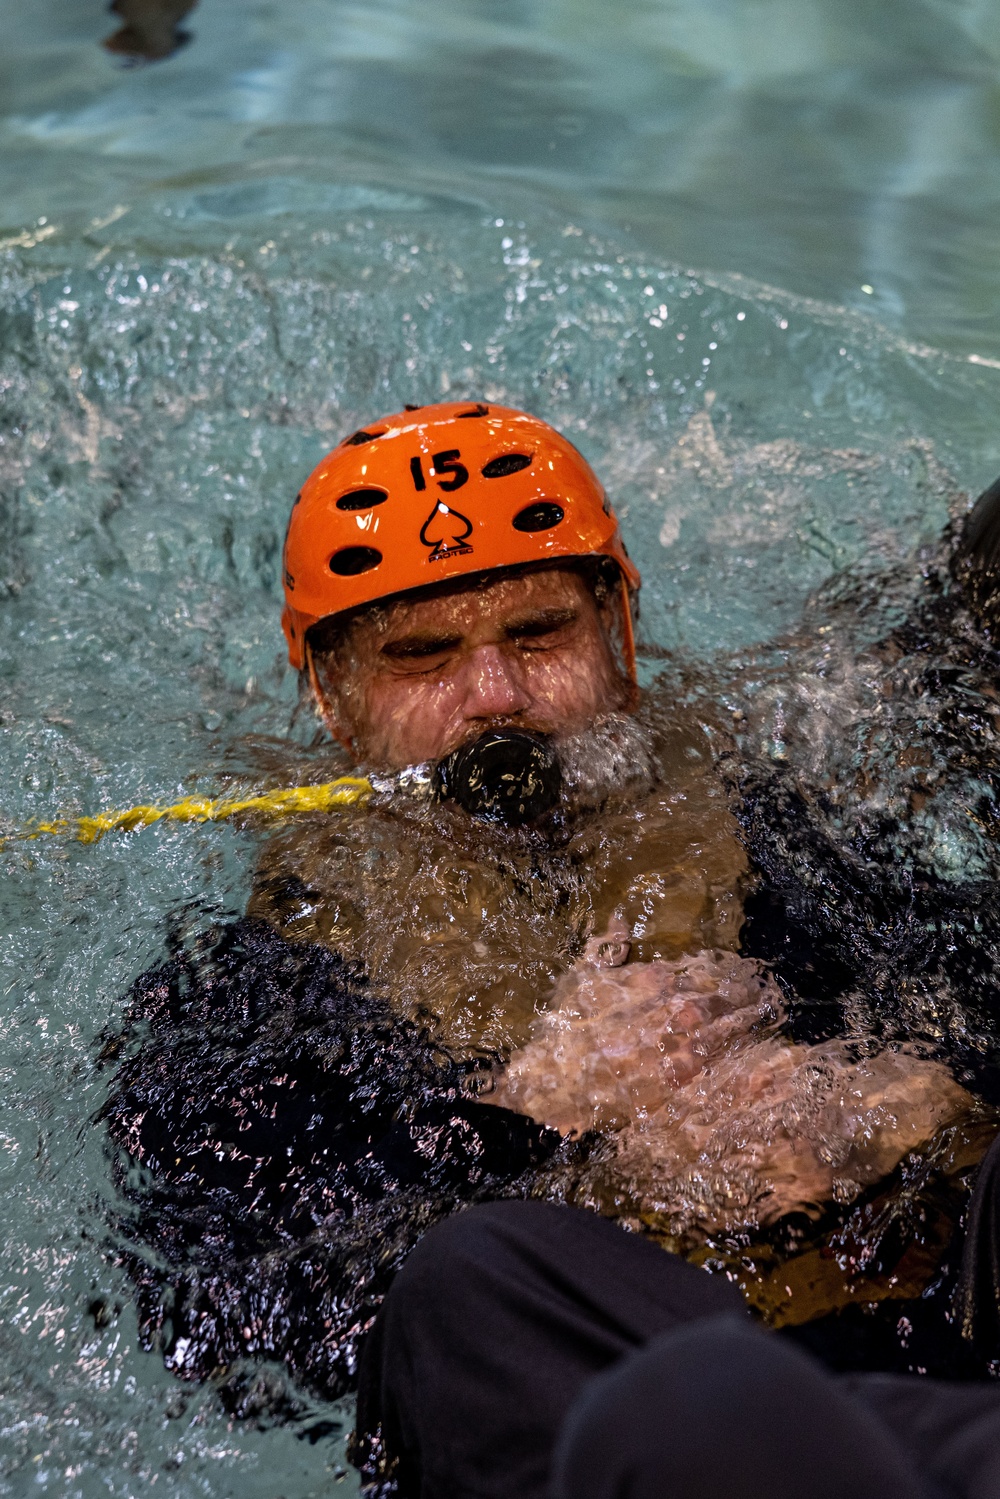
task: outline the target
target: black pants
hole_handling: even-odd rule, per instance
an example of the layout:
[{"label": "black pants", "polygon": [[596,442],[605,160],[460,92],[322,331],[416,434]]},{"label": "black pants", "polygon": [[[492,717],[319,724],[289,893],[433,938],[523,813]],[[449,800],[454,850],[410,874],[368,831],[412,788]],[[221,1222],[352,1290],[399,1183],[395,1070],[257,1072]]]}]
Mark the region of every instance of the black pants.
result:
[{"label": "black pants", "polygon": [[472,1208],[429,1231],[400,1272],[363,1350],[358,1408],[359,1437],[381,1430],[386,1450],[397,1458],[400,1491],[408,1499],[943,1499],[1000,1499],[1000,1387],[885,1374],[836,1375],[786,1340],[754,1325],[736,1289],[591,1213],[534,1202],[507,1202]]}]

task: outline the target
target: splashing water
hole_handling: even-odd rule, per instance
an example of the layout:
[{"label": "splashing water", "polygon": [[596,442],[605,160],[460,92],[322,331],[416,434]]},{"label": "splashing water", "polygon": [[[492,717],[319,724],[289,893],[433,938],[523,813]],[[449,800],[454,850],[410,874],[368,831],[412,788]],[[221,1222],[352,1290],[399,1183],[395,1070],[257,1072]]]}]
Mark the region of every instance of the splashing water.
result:
[{"label": "splashing water", "polygon": [[[90,135],[83,194],[59,206],[35,201],[5,236],[0,264],[0,499],[6,543],[0,565],[3,795],[0,836],[29,822],[193,795],[249,795],[294,781],[323,782],[346,769],[337,752],[317,741],[280,651],[278,557],[289,503],[302,476],[338,437],[376,413],[459,393],[528,407],[567,431],[605,478],[644,578],[640,667],[675,785],[708,786],[711,753],[731,731],[752,851],[832,955],[871,968],[869,987],[846,981],[791,1011],[797,1025],[836,1005],[856,1040],[879,1023],[955,1048],[972,1077],[990,1026],[954,1004],[960,974],[929,959],[921,975],[860,948],[864,879],[848,859],[836,891],[809,887],[809,850],[861,856],[881,836],[880,894],[892,912],[917,910],[907,934],[928,928],[942,892],[964,909],[995,886],[993,663],[952,623],[916,639],[940,532],[996,463],[997,371],[884,331],[863,316],[727,276],[683,271],[611,229],[584,227],[560,203],[503,192],[486,170],[455,183],[426,168],[416,189],[350,172],[333,185],[258,166],[252,179],[192,160],[187,179],[117,179],[129,212],[86,206],[103,161]],[[130,1283],[105,1252],[114,1189],[102,1132],[91,1123],[108,1083],[93,1067],[98,1036],[121,1025],[122,995],[162,955],[167,921],[176,917],[192,943],[221,916],[244,910],[263,845],[255,828],[159,826],[96,844],[6,847],[1,1169],[9,1203],[1,1271],[5,1484],[63,1494],[223,1494],[304,1496],[327,1488],[341,1463],[342,1408],[290,1390],[274,1367],[252,1372],[228,1413],[212,1389],[181,1386],[138,1343]],[[591,931],[596,909],[570,869],[562,946],[553,956],[545,900],[537,901],[538,932],[516,927],[523,984],[517,1034],[487,1031],[490,1047],[527,1038],[537,1006]],[[635,955],[672,963],[683,954],[656,926],[663,870],[636,872]],[[732,911],[708,906],[717,871],[705,849],[694,920],[728,933]],[[420,988],[384,930],[385,970]],[[971,934],[962,961],[986,964],[993,950]],[[30,127],[64,142],[66,119]],[[800,803],[808,809],[801,842],[788,833]],[[496,955],[476,955],[484,985]]]}]

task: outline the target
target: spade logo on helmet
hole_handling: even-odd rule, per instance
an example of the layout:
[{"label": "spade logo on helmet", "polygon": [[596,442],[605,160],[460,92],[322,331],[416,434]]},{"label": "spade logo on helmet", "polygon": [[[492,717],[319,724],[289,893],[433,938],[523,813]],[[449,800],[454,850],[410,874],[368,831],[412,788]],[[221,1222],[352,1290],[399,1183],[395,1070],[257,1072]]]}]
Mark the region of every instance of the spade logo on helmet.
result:
[{"label": "spade logo on helmet", "polygon": [[431,550],[428,561],[433,562],[451,556],[471,553],[473,548],[465,543],[473,530],[472,523],[468,518],[441,501],[436,501],[420,532],[420,541]]},{"label": "spade logo on helmet", "polygon": [[[428,561],[432,562],[452,556],[472,553],[473,548],[466,543],[473,530],[471,520],[441,500],[436,502],[420,530],[421,543],[430,549]],[[463,486],[468,480],[468,469],[460,460],[460,450],[452,449],[433,454],[431,473],[440,489],[451,492]],[[410,469],[415,489],[419,492],[427,488],[420,456],[410,459]]]}]

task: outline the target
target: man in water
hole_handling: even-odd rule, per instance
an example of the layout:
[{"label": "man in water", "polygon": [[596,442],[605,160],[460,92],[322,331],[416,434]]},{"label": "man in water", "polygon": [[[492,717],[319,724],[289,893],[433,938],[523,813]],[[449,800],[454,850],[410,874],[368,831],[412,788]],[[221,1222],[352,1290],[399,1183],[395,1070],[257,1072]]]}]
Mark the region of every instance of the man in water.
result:
[{"label": "man in water", "polygon": [[[279,840],[265,861],[253,908],[291,937],[320,939],[355,958],[452,1049],[499,1057],[491,1100],[572,1135],[597,1127],[615,1141],[591,1202],[688,1245],[715,1230],[753,1230],[797,1211],[816,1216],[828,1200],[850,1201],[961,1114],[969,1099],[942,1066],[900,1049],[859,1061],[841,1041],[794,1047],[779,1035],[782,996],[758,966],[736,955],[744,863],[728,812],[694,732],[679,721],[637,727],[632,615],[639,583],[597,479],[571,444],[540,421],[505,408],[457,404],[401,412],[354,434],[317,467],[293,509],[285,550],[286,637],[330,733],[397,798],[368,815],[361,844],[325,828]],[[531,1204],[477,1210],[431,1235],[401,1277],[366,1355],[360,1426],[384,1425],[409,1493],[541,1494],[559,1429],[595,1374],[675,1325],[734,1310],[731,1289],[588,1214]],[[821,1451],[802,1445],[790,1486],[746,1423],[732,1450],[768,1473],[768,1493],[924,1493],[915,1469],[887,1432],[810,1367],[727,1324],[706,1362],[704,1342],[665,1351],[608,1399],[651,1419],[664,1368],[742,1365],[749,1379],[802,1385],[800,1420],[824,1401],[840,1434]],[[664,1456],[654,1442],[625,1487],[620,1472],[589,1492],[646,1494]],[[585,1419],[559,1457],[567,1492],[584,1493]],[[465,1347],[459,1330],[485,1326],[502,1348]],[[705,1488],[685,1469],[685,1493],[720,1492],[710,1464]],[[496,822],[522,824],[520,841]],[[809,1463],[829,1470],[820,1488]]]},{"label": "man in water", "polygon": [[[303,668],[328,731],[367,770],[397,776],[414,765],[437,766],[440,789],[460,799],[485,795],[491,774],[515,796],[519,821],[544,825],[549,806],[532,819],[533,799],[553,797],[552,777],[562,780],[563,800],[585,802],[544,879],[511,879],[511,845],[435,804],[419,803],[414,826],[396,821],[395,860],[364,901],[363,848],[332,866],[330,827],[284,839],[270,858],[308,882],[307,915],[276,911],[264,881],[255,908],[296,936],[319,936],[359,961],[402,1004],[413,975],[412,1013],[431,1019],[442,1041],[504,1058],[493,1099],[565,1132],[616,1131],[612,1194],[626,1190],[674,1234],[743,1222],[756,1225],[858,1193],[961,1112],[966,1097],[943,1067],[897,1050],[857,1064],[839,1041],[812,1048],[790,1046],[775,1034],[783,1014],[781,994],[756,964],[737,956],[744,863],[728,808],[691,730],[667,726],[681,741],[662,753],[630,715],[637,705],[632,615],[639,582],[596,476],[573,446],[545,423],[506,408],[449,404],[389,417],[352,436],[321,463],[295,502],[285,550],[286,628],[292,662]],[[457,899],[455,859],[444,846],[463,840]],[[619,750],[603,776],[598,762],[611,745]],[[366,819],[361,838],[382,836]]]}]

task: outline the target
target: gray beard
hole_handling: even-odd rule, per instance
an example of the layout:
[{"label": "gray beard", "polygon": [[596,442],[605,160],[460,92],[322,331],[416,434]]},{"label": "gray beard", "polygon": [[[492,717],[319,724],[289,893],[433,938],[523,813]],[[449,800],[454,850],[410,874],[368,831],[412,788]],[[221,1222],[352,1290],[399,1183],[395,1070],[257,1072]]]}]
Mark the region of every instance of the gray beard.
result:
[{"label": "gray beard", "polygon": [[563,795],[569,809],[582,811],[600,806],[610,799],[632,801],[648,793],[656,781],[655,763],[650,733],[633,717],[619,713],[612,713],[596,721],[593,725],[577,734],[553,739],[553,745],[563,774]]}]

